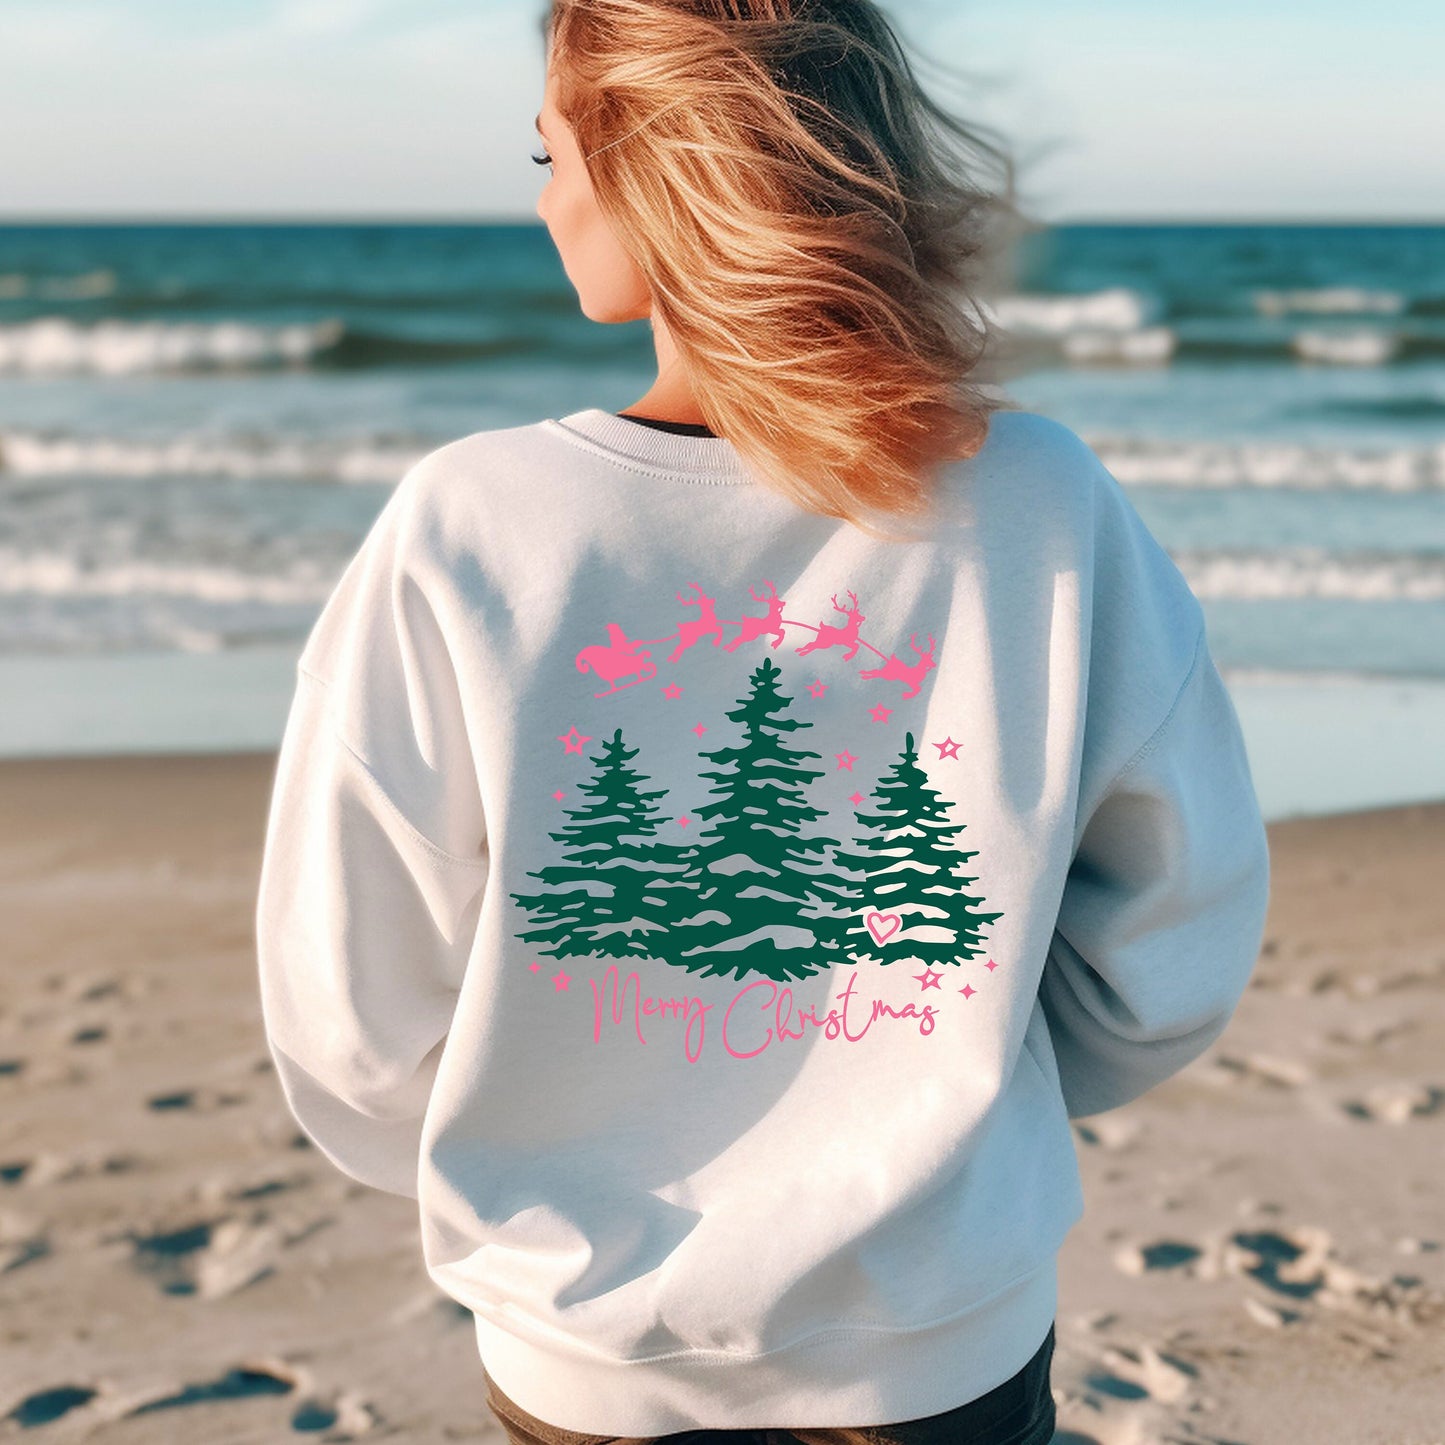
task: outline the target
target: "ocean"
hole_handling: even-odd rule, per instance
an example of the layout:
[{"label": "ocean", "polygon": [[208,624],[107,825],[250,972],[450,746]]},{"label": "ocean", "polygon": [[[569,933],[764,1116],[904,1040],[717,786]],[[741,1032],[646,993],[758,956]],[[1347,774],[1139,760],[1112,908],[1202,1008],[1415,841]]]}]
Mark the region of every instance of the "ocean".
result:
[{"label": "ocean", "polygon": [[[301,641],[348,559],[406,466],[432,447],[474,431],[636,402],[653,380],[648,324],[600,326],[583,317],[544,228],[539,225],[11,225],[0,235],[0,755],[266,748],[279,740]],[[1445,226],[1057,225],[1022,241],[1009,292],[988,302],[1009,335],[1008,399],[1071,425],[1101,456],[1202,599],[1214,653],[1240,709],[1262,803],[1272,818],[1445,796]]]}]

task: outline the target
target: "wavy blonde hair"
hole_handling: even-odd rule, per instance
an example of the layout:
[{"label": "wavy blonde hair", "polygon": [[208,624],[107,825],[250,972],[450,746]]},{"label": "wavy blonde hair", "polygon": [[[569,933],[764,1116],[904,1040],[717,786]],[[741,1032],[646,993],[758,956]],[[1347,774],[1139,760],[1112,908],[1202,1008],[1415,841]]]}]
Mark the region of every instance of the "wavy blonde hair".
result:
[{"label": "wavy blonde hair", "polygon": [[[575,133],[600,207],[643,275],[709,428],[728,439],[762,479],[809,511],[841,517],[877,536],[870,514],[916,516],[929,512],[938,468],[979,451],[1000,402],[974,380],[994,335],[987,317],[971,308],[971,293],[991,217],[1014,213],[1014,164],[1005,150],[939,107],[921,88],[902,44],[874,0],[551,0],[541,22],[560,111]],[[931,121],[965,147],[964,163],[936,147]],[[976,160],[1002,174],[1002,186],[990,189],[969,179]]]}]

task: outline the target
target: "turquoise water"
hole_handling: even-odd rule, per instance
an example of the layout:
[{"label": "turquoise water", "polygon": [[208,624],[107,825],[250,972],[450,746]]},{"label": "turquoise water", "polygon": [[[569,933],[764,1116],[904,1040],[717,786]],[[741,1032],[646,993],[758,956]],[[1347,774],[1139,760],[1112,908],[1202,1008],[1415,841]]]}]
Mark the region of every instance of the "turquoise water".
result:
[{"label": "turquoise water", "polygon": [[[416,455],[466,432],[635,402],[652,381],[648,325],[598,326],[585,318],[541,226],[471,226],[204,226],[0,228],[0,750],[0,754],[268,746],[278,739],[290,686],[288,661],[390,489]],[[1215,654],[1240,703],[1262,794],[1279,814],[1445,794],[1440,697],[1445,687],[1445,227],[1063,226],[1028,238],[1010,294],[988,298],[1009,338],[1000,383],[1013,403],[1067,422],[1097,449],[1202,598]]]}]

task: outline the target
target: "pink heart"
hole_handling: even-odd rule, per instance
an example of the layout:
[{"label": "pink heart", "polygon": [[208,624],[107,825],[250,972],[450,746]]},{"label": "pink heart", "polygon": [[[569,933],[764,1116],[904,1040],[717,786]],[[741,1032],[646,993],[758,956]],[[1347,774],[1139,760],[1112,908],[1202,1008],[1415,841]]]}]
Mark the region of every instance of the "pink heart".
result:
[{"label": "pink heart", "polygon": [[870,912],[865,919],[866,924],[876,943],[881,945],[901,927],[901,915]]}]

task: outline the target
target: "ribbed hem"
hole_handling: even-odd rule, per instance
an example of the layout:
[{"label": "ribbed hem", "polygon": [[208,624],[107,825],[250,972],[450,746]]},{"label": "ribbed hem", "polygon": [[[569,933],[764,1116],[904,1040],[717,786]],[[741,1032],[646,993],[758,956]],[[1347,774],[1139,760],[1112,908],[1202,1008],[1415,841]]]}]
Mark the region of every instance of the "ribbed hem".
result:
[{"label": "ribbed hem", "polygon": [[980,1397],[1012,1377],[1032,1358],[1054,1323],[1057,1306],[1057,1259],[1053,1257],[975,1308],[942,1323],[910,1331],[845,1328],[823,1331],[784,1349],[753,1356],[710,1351],[631,1361],[591,1353],[534,1329],[520,1316],[504,1327],[477,1313],[473,1319],[483,1368],[504,1394],[528,1413],[559,1428],[608,1436],[649,1437],[695,1428],[831,1428],[899,1423],[942,1413]]},{"label": "ribbed hem", "polygon": [[540,424],[572,444],[601,455],[624,467],[670,476],[683,481],[719,484],[756,485],[755,479],[730,441],[720,437],[695,437],[664,431],[594,407],[557,419],[546,419]]}]

